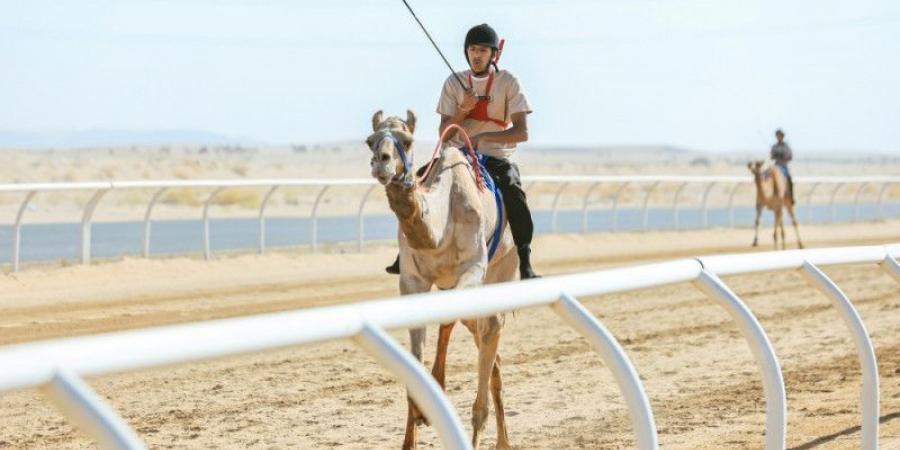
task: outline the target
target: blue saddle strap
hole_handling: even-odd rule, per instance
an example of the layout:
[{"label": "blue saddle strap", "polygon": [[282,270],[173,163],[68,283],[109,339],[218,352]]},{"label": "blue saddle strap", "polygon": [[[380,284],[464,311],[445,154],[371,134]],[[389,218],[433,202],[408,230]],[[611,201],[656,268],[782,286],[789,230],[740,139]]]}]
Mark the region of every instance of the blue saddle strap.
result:
[{"label": "blue saddle strap", "polygon": [[488,261],[492,260],[499,245],[504,227],[504,212],[505,210],[500,190],[488,171],[485,164],[487,156],[477,152],[479,166],[478,170],[480,170],[487,187],[493,192],[497,209],[497,223],[493,233],[488,242]]}]

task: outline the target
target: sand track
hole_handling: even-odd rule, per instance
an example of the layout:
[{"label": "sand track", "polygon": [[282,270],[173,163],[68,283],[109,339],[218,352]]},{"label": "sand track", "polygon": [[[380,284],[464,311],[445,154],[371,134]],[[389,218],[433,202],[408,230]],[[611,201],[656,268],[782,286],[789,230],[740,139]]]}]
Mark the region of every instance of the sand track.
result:
[{"label": "sand track", "polygon": [[[347,341],[322,344],[90,379],[153,448],[396,448],[401,440],[406,401],[401,385]],[[395,250],[385,245],[361,255],[245,255],[207,263],[187,258],[109,262],[89,267],[42,268],[0,278],[4,296],[0,311],[0,343],[7,344],[57,337],[318,306],[396,295],[396,279],[377,273]],[[682,284],[582,300],[621,341],[643,379],[654,410],[663,448],[761,448],[764,428],[764,400],[760,378],[748,347],[730,317],[691,285]],[[510,436],[517,448],[627,448],[633,445],[629,418],[612,378],[586,343],[547,309],[531,309],[509,317],[501,346]],[[795,448],[858,448],[860,370],[850,335],[829,302],[794,272],[778,272],[725,278],[734,291],[749,304],[771,339],[783,368],[788,394],[788,444]],[[560,273],[715,253],[746,251],[747,230],[702,231],[581,236],[543,236],[537,243],[538,267],[547,273]],[[825,269],[855,303],[873,338],[881,376],[882,448],[900,448],[900,287],[874,265],[860,265]],[[92,444],[78,433],[33,390],[0,395],[0,448],[90,448]],[[467,426],[474,392],[474,345],[462,327],[453,336],[448,364],[449,394]],[[808,227],[804,236],[812,247],[900,242],[900,223]],[[422,446],[440,447],[432,429],[422,432]],[[429,329],[427,359],[432,357],[435,329]],[[489,423],[487,445],[493,444],[493,423]],[[405,343],[405,331],[391,333]]]}]

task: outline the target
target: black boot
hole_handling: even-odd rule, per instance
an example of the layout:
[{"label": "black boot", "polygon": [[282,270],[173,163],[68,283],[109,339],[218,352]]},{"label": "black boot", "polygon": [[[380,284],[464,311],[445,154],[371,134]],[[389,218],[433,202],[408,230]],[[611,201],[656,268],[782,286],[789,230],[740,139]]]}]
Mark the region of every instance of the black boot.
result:
[{"label": "black boot", "polygon": [[531,265],[530,258],[531,248],[530,250],[530,245],[527,244],[517,247],[519,259],[519,263],[520,279],[523,280],[535,278],[540,278],[540,276],[535,273]]},{"label": "black boot", "polygon": [[394,274],[396,275],[400,274],[399,254],[391,265],[385,267],[385,271],[390,274]]}]

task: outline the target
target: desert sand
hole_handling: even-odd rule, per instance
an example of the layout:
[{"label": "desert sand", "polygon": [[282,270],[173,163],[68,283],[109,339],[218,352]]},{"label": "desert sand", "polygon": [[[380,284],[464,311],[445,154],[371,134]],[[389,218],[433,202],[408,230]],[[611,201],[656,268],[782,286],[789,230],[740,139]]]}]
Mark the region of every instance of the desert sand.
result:
[{"label": "desert sand", "polygon": [[[91,383],[128,421],[151,448],[398,448],[402,440],[406,404],[403,386],[350,342],[341,341],[89,379]],[[394,245],[373,245],[363,254],[285,252],[221,257],[209,263],[193,258],[127,259],[86,266],[30,267],[16,275],[0,275],[0,345],[37,340],[351,302],[397,295],[397,279],[381,272],[397,250]],[[760,378],[749,349],[728,315],[691,285],[684,284],[581,300],[620,340],[642,377],[655,414],[662,448],[685,449],[762,448],[764,428],[764,400]],[[608,371],[584,341],[547,309],[529,309],[508,316],[501,347],[508,426],[512,442],[518,449],[629,448],[635,443],[624,403]],[[748,303],[771,338],[784,372],[788,398],[788,445],[792,448],[858,448],[860,370],[849,333],[828,301],[793,271],[727,277],[725,281]],[[540,236],[535,243],[536,267],[547,275],[598,269],[707,254],[768,250],[768,231],[759,250],[748,247],[753,231],[714,229],[697,231]],[[881,375],[881,447],[900,449],[900,286],[874,264],[825,268],[855,304],[873,339]],[[77,431],[34,390],[0,394],[0,448],[93,448],[93,443]],[[900,243],[900,220],[876,223],[803,227],[805,242],[811,247]],[[459,327],[451,342],[448,371],[449,395],[468,427],[475,380],[475,352],[470,335]],[[432,428],[421,432],[422,447],[440,447]],[[425,360],[432,359],[436,329],[430,326]],[[493,444],[493,424],[490,420],[485,447]],[[402,342],[409,341],[403,329],[391,333]]]}]

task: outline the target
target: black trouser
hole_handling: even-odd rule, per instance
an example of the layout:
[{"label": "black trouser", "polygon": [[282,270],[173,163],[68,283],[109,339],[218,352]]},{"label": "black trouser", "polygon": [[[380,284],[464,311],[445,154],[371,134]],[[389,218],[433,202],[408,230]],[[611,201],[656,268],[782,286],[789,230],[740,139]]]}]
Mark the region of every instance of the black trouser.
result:
[{"label": "black trouser", "polygon": [[[526,201],[526,195],[522,187],[520,173],[517,165],[507,160],[486,156],[485,161],[485,166],[494,181],[500,189],[506,212],[508,221],[513,237],[516,246],[531,245],[534,227],[531,214]],[[420,178],[427,167],[427,163],[416,172]]]},{"label": "black trouser", "polygon": [[492,157],[485,157],[485,166],[496,184],[500,189],[514,241],[517,247],[530,244],[532,240],[534,227],[531,214],[526,201],[526,195],[522,187],[520,172],[517,165],[505,159],[500,159]]}]

